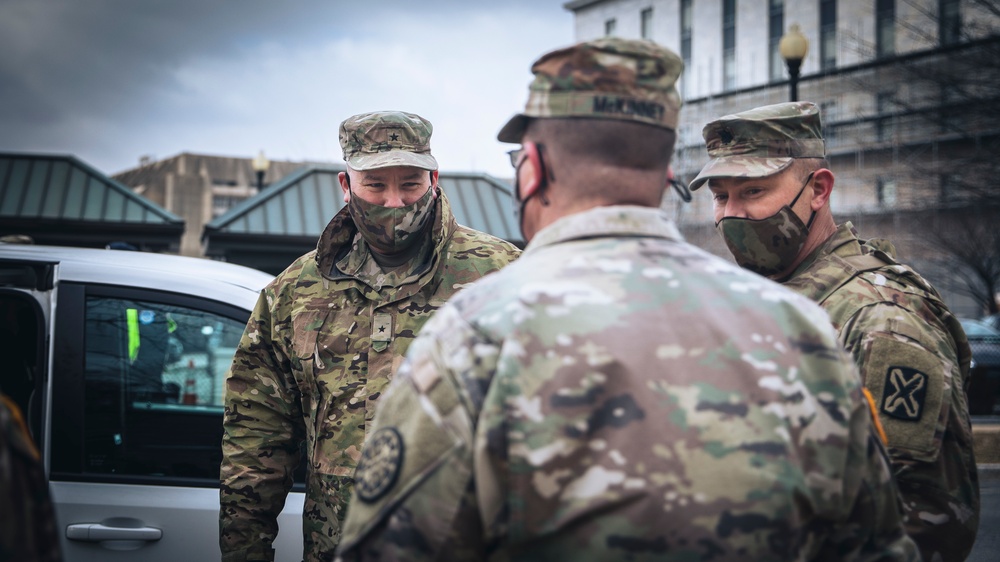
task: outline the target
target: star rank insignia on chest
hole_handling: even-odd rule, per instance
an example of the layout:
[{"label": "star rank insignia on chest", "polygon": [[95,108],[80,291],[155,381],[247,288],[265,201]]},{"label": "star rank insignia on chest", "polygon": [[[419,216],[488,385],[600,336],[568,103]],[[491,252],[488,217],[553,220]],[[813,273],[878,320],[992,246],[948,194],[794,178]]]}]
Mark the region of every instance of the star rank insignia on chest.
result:
[{"label": "star rank insignia on chest", "polygon": [[398,430],[393,427],[384,427],[373,433],[366,443],[355,473],[355,488],[358,498],[365,503],[373,503],[386,494],[394,485],[399,475],[403,463],[404,445],[402,438]]},{"label": "star rank insignia on chest", "polygon": [[387,313],[378,313],[374,315],[372,327],[372,342],[392,342],[393,336],[392,315]]},{"label": "star rank insignia on chest", "polygon": [[928,376],[921,372],[911,368],[891,366],[886,374],[886,383],[883,395],[882,412],[894,418],[906,421],[915,421],[921,418],[927,392]]}]

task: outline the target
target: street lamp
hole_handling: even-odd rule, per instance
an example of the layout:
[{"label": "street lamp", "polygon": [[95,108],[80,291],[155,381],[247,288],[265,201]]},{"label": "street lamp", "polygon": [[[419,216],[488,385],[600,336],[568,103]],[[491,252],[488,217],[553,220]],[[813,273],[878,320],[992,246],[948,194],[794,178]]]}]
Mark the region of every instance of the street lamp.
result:
[{"label": "street lamp", "polygon": [[263,190],[263,179],[265,174],[269,167],[270,163],[264,154],[262,149],[257,156],[252,161],[252,167],[256,175],[258,193]]},{"label": "street lamp", "polygon": [[808,41],[804,35],[800,31],[799,25],[793,24],[789,27],[789,31],[780,39],[779,46],[779,51],[782,57],[785,61],[790,75],[790,101],[798,101],[798,95],[797,88],[801,64],[808,51]]}]

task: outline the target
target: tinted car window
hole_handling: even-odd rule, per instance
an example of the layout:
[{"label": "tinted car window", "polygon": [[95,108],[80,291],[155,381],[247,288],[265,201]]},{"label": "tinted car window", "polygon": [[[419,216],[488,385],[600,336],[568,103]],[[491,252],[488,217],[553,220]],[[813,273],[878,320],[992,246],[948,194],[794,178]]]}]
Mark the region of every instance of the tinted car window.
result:
[{"label": "tinted car window", "polygon": [[[972,352],[972,361],[968,394],[969,411],[972,416],[988,416],[995,421],[1000,414],[1000,333],[986,322],[962,318],[961,323],[967,336]],[[987,418],[978,418],[982,421]]]},{"label": "tinted car window", "polygon": [[222,410],[222,394],[225,377],[245,323],[215,313],[179,305],[107,296],[87,296],[85,304],[84,341],[84,472],[142,476],[205,478],[217,479],[220,459],[218,431],[206,432],[215,439],[204,439],[206,424],[218,425]]}]

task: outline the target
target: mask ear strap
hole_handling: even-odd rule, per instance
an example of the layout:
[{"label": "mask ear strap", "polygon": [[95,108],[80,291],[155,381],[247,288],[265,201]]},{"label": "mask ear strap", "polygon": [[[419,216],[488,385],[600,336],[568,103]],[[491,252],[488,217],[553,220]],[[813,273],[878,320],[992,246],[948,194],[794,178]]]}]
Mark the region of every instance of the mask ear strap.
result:
[{"label": "mask ear strap", "polygon": [[[793,201],[791,206],[794,206],[795,203],[804,191],[804,190],[811,180],[815,172],[816,171],[812,171],[808,176],[805,183],[799,193],[796,197],[795,201]],[[805,227],[807,232],[808,232],[816,216],[816,211],[812,211],[809,219]]]},{"label": "mask ear strap", "polygon": [[816,216],[816,211],[812,211],[810,218],[805,227],[807,231],[811,228],[811,224],[812,224]]},{"label": "mask ear strap", "polygon": [[545,196],[545,191],[549,184],[549,180],[550,176],[554,181],[554,177],[551,173],[551,171],[546,165],[543,159],[541,145],[535,143],[539,164],[540,184],[537,190],[540,201],[544,207],[550,204],[548,200]]},{"label": "mask ear strap", "polygon": [[815,170],[808,175],[806,180],[800,191],[793,200],[789,206],[793,208],[797,201],[800,197],[811,180],[815,172]]}]

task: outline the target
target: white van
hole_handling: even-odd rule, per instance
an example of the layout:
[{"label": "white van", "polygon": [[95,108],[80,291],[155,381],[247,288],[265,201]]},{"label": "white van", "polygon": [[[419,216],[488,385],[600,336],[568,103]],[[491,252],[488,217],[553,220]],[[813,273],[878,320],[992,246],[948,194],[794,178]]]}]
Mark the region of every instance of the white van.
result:
[{"label": "white van", "polygon": [[[272,277],[250,268],[202,259],[126,251],[0,244],[0,388],[25,411],[32,433],[42,452],[55,506],[65,562],[104,561],[218,561],[219,466],[221,458],[222,393],[226,373],[259,291]],[[302,560],[302,483],[301,471],[280,520],[276,560]]]}]

